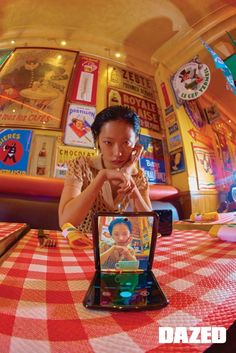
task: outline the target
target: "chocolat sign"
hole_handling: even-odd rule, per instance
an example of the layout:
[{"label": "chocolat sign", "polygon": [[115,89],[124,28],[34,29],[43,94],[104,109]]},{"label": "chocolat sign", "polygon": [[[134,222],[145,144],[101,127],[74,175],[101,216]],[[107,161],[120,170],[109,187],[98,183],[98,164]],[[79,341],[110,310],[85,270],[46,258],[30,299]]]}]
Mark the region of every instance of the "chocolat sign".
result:
[{"label": "chocolat sign", "polygon": [[209,85],[210,81],[210,71],[207,65],[194,62],[189,62],[181,67],[174,76],[173,81],[173,86],[177,96],[184,100],[192,100],[197,98],[203,94],[207,89]]},{"label": "chocolat sign", "polygon": [[160,119],[160,115],[159,110],[155,102],[149,101],[145,99],[131,95],[132,94],[125,93],[119,90],[112,89],[108,88],[108,106],[117,105],[124,105],[129,107],[135,111],[139,115],[140,119],[140,124],[142,128],[146,128],[157,132],[161,131]]}]

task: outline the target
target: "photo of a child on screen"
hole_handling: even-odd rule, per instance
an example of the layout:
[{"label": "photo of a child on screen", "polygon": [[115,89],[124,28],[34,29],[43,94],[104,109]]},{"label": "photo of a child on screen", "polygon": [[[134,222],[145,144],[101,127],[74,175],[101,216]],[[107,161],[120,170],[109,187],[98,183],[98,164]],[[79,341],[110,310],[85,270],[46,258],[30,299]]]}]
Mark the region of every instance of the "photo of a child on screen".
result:
[{"label": "photo of a child on screen", "polygon": [[118,216],[120,217],[115,217],[111,220],[105,218],[107,217],[101,217],[100,224],[100,239],[99,248],[101,269],[110,270],[131,271],[143,269],[147,266],[147,260],[149,255],[152,225],[149,225],[147,217],[143,217],[132,219],[132,217],[128,218]]}]

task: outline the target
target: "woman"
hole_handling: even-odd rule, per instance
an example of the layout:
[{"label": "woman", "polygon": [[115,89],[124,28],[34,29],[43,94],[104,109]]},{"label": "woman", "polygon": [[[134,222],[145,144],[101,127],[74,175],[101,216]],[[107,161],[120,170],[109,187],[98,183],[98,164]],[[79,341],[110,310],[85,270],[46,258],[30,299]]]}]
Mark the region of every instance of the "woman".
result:
[{"label": "woman", "polygon": [[94,212],[103,211],[112,212],[126,209],[130,203],[133,209],[137,211],[151,211],[151,203],[149,197],[148,183],[142,170],[135,167],[135,165],[141,155],[143,148],[138,142],[138,134],[140,126],[138,116],[131,109],[121,106],[114,106],[103,109],[96,117],[91,127],[95,143],[100,152],[97,157],[79,157],[70,163],[59,206],[59,220],[60,226],[67,222],[75,225],[83,232],[92,232],[92,216]]}]

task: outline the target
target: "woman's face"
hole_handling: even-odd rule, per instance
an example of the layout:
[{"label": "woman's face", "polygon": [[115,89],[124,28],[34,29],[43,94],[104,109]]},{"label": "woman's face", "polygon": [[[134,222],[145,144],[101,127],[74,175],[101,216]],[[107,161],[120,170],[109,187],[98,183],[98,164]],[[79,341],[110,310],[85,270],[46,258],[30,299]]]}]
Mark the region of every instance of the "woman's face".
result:
[{"label": "woman's face", "polygon": [[123,223],[119,223],[121,224],[117,224],[113,227],[112,236],[112,237],[117,245],[121,246],[125,246],[129,244],[130,240],[130,232],[128,226]]},{"label": "woman's face", "polygon": [[137,140],[135,133],[132,126],[121,120],[114,121],[110,121],[105,123],[101,129],[98,139],[98,143],[103,157],[103,161],[106,168],[110,169],[114,169],[121,168],[129,160],[134,146]]}]

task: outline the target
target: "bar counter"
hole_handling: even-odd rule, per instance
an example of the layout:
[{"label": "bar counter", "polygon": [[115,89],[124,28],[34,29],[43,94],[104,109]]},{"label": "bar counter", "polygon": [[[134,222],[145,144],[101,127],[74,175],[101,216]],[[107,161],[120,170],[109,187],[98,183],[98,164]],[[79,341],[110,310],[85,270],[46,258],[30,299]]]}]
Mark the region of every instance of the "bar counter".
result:
[{"label": "bar counter", "polygon": [[159,344],[158,327],[168,326],[172,327],[181,326],[223,326],[227,328],[236,320],[236,248],[234,243],[227,243],[211,237],[204,230],[175,230],[170,236],[157,239],[153,270],[164,292],[169,300],[169,304],[164,309],[138,312],[116,312],[89,310],[83,307],[82,301],[94,273],[93,250],[72,250],[68,245],[67,240],[57,231],[50,231],[50,236],[57,238],[57,246],[53,248],[42,248],[38,247],[37,230],[31,230],[1,258],[0,275],[0,333],[1,353],[76,353],[80,352],[111,353],[139,353],[150,352],[195,353],[202,352],[211,344]]}]

